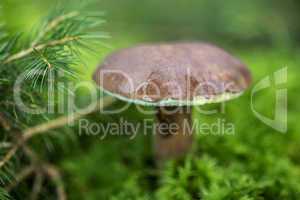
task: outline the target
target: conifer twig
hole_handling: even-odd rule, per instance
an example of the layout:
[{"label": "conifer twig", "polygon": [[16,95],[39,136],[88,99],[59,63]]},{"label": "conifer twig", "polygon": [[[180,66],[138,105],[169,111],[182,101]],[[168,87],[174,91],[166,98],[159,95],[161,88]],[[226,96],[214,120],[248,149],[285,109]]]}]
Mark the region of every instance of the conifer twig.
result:
[{"label": "conifer twig", "polygon": [[83,117],[84,116],[94,112],[110,105],[114,102],[114,98],[112,97],[107,96],[102,99],[101,102],[98,102],[97,105],[93,111],[89,108],[85,109],[80,112],[65,116],[60,117],[45,123],[28,129],[24,131],[22,136],[14,146],[8,152],[0,162],[0,169],[10,160],[20,147],[30,139],[35,136],[43,133],[50,130],[54,129],[59,128],[66,125],[71,122],[73,122]]},{"label": "conifer twig", "polygon": [[28,156],[31,161],[31,165],[22,170],[16,177],[14,182],[10,183],[6,188],[7,191],[11,191],[14,188],[24,180],[34,173],[36,173],[35,181],[33,186],[33,190],[31,195],[31,199],[36,199],[41,190],[43,180],[44,176],[48,176],[53,182],[55,186],[58,200],[66,200],[67,195],[66,194],[64,189],[64,185],[59,171],[56,167],[45,162],[41,160],[38,156],[32,149],[25,145],[23,149],[24,149],[24,153]]},{"label": "conifer twig", "polygon": [[[81,63],[79,57],[81,54],[81,49],[91,50],[89,44],[96,44],[99,38],[105,37],[104,33],[96,31],[98,27],[103,21],[98,20],[98,14],[87,15],[78,11],[72,11],[67,13],[62,10],[50,14],[42,25],[38,27],[38,34],[33,35],[32,39],[24,43],[20,43],[21,34],[11,35],[8,34],[0,40],[0,63],[1,73],[5,79],[0,79],[1,89],[4,99],[0,104],[8,104],[11,98],[11,92],[13,88],[14,81],[19,73],[25,69],[34,69],[32,70],[42,69],[45,73],[41,75],[29,74],[27,78],[33,79],[34,87],[39,77],[43,80],[46,73],[49,68],[57,68],[68,72],[72,75],[71,66]],[[31,199],[38,199],[43,183],[43,178],[48,178],[52,181],[57,193],[57,199],[61,200],[65,200],[67,197],[59,170],[54,166],[41,160],[38,154],[31,150],[27,143],[33,136],[41,135],[47,131],[65,126],[84,116],[112,103],[112,99],[104,97],[102,105],[98,102],[96,109],[92,110],[88,108],[67,116],[58,117],[58,118],[41,124],[37,124],[24,130],[17,126],[10,123],[6,116],[6,112],[10,113],[7,116],[13,116],[17,119],[19,119],[15,109],[12,111],[5,107],[0,114],[0,129],[5,131],[8,135],[14,137],[12,131],[18,135],[9,146],[7,142],[0,143],[0,148],[5,148],[5,153],[0,160],[0,172],[6,176],[6,168],[3,167],[8,163],[20,149],[31,160],[31,164],[20,169],[14,182],[6,187],[11,190],[22,181],[30,176],[34,175],[34,181],[31,195]],[[29,95],[31,102],[34,97],[39,101],[40,94],[29,88],[31,93]],[[15,72],[11,74],[11,69]],[[11,105],[15,106],[13,101]],[[18,64],[14,63],[19,60]]]},{"label": "conifer twig", "polygon": [[21,145],[22,144],[23,144],[23,139],[21,143],[21,141],[21,140],[20,141],[20,142],[18,142],[8,151],[0,162],[0,169],[13,157]]},{"label": "conifer twig", "polygon": [[79,15],[79,13],[78,11],[75,11],[68,13],[64,15],[59,16],[54,19],[48,23],[46,27],[43,29],[32,43],[32,47],[36,46],[36,45],[41,39],[41,38],[65,20],[69,18],[71,18]]},{"label": "conifer twig", "polygon": [[67,116],[63,116],[55,119],[46,123],[30,128],[25,131],[24,132],[23,136],[25,140],[26,141],[31,138],[38,134],[54,129],[64,126],[71,122],[73,122],[83,117],[84,116],[101,109],[110,105],[114,102],[114,98],[112,97],[106,96],[98,102],[94,109],[92,110],[89,108],[86,109],[81,111]]},{"label": "conifer twig", "polygon": [[48,47],[54,47],[52,46],[62,45],[72,41],[76,41],[76,40],[80,39],[80,36],[67,36],[61,39],[57,40],[55,40],[51,41],[44,44],[42,44],[32,47],[29,48],[21,51],[8,57],[8,58],[2,63],[7,64],[16,60],[23,58],[27,56],[36,50],[38,50],[36,51],[42,50]]},{"label": "conifer twig", "polygon": [[41,177],[35,177],[40,179],[41,180],[37,180],[36,185],[33,186],[33,191],[32,196],[33,198],[36,194],[37,196],[40,191],[43,177],[43,175],[47,175],[53,182],[56,188],[57,198],[59,200],[66,200],[67,196],[65,192],[64,185],[59,171],[56,167],[41,160],[38,156],[32,149],[25,145],[23,149],[24,149],[25,154],[30,158],[34,166],[36,166],[35,171],[37,172],[37,176],[41,175],[39,176]]},{"label": "conifer twig", "polygon": [[34,173],[35,168],[32,164],[31,166],[29,166],[23,169],[20,173],[16,175],[14,181],[9,184],[5,189],[8,191],[10,191],[15,187],[21,182],[28,177],[33,173]]}]

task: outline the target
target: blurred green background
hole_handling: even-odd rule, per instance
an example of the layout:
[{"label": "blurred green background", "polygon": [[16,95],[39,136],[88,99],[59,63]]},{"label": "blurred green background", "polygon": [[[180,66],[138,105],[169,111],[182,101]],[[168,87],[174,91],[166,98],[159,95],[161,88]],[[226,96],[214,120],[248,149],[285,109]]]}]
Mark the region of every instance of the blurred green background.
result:
[{"label": "blurred green background", "polygon": [[[204,0],[100,0],[93,3],[93,10],[104,12],[107,22],[101,29],[110,34],[111,38],[104,41],[105,45],[97,49],[97,55],[86,55],[87,66],[81,70],[84,79],[91,80],[91,75],[102,58],[116,49],[133,45],[143,42],[189,40],[208,41],[219,45],[243,60],[249,67],[253,76],[253,85],[263,78],[284,67],[288,67],[288,82],[280,87],[288,89],[288,132],[283,134],[266,125],[255,117],[250,107],[250,94],[252,87],[243,97],[226,103],[226,112],[207,116],[194,112],[194,120],[211,123],[220,117],[235,124],[235,135],[205,135],[197,134],[197,141],[192,153],[182,162],[170,161],[165,168],[158,170],[153,168],[153,162],[151,158],[151,137],[141,134],[134,140],[124,137],[112,136],[103,141],[90,137],[81,136],[79,142],[75,139],[60,145],[54,143],[56,147],[46,154],[63,170],[65,182],[70,199],[203,199],[207,200],[230,199],[300,199],[300,126],[298,122],[300,109],[299,100],[300,50],[299,46],[300,30],[300,1],[292,0],[281,1],[277,0],[257,0],[247,1],[229,0],[225,1]],[[77,4],[77,1],[29,0],[1,0],[3,7],[0,17],[5,20],[11,32],[22,32],[29,36],[33,26],[55,6]],[[254,106],[261,113],[271,117],[274,113],[276,85],[255,95]],[[118,115],[106,116],[92,115],[89,120],[104,123],[117,121],[121,116],[135,123],[141,122],[145,118],[154,117],[143,115],[132,108]],[[56,198],[45,195],[45,199]],[[121,101],[114,106],[122,105]],[[213,105],[218,109],[220,105]],[[74,134],[78,132],[75,127]]]}]

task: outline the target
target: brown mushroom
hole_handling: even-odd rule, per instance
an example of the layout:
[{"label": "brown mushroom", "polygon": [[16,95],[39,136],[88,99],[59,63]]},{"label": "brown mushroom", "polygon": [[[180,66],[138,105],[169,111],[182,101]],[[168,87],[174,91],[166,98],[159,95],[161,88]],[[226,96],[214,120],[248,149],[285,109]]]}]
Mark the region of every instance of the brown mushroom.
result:
[{"label": "brown mushroom", "polygon": [[173,43],[147,44],[121,50],[110,55],[104,61],[98,68],[94,75],[94,79],[99,86],[109,94],[126,101],[144,105],[151,105],[157,107],[157,119],[159,124],[171,125],[172,123],[178,125],[178,127],[175,132],[165,127],[158,125],[155,140],[155,155],[158,160],[164,160],[170,158],[175,158],[185,154],[190,149],[193,139],[191,129],[184,125],[184,123],[191,125],[192,121],[190,107],[194,105],[200,105],[225,101],[239,96],[249,85],[251,81],[251,76],[246,66],[238,60],[223,50],[213,45],[207,43],[191,42],[189,43]]}]

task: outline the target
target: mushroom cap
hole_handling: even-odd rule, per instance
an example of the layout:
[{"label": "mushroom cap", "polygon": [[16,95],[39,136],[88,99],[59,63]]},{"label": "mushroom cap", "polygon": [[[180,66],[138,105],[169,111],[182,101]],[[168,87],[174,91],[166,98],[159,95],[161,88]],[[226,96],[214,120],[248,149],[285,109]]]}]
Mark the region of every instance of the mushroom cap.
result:
[{"label": "mushroom cap", "polygon": [[99,86],[107,93],[123,100],[144,105],[164,106],[189,105],[199,105],[220,102],[234,98],[240,95],[249,85],[251,81],[251,74],[245,65],[239,60],[223,50],[211,44],[196,42],[188,43],[172,43],[146,44],[120,50],[108,56],[98,68],[94,74],[94,79]]}]

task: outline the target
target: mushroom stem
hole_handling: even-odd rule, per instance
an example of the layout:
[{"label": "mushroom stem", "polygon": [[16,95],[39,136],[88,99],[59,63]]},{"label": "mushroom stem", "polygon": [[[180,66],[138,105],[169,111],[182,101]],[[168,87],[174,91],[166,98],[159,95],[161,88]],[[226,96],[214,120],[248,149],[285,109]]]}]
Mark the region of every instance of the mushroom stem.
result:
[{"label": "mushroom stem", "polygon": [[154,146],[155,155],[158,162],[166,160],[172,158],[178,158],[182,156],[187,153],[190,149],[192,144],[193,139],[192,132],[192,126],[191,107],[158,107],[157,118],[158,123],[156,127],[156,130]]}]

